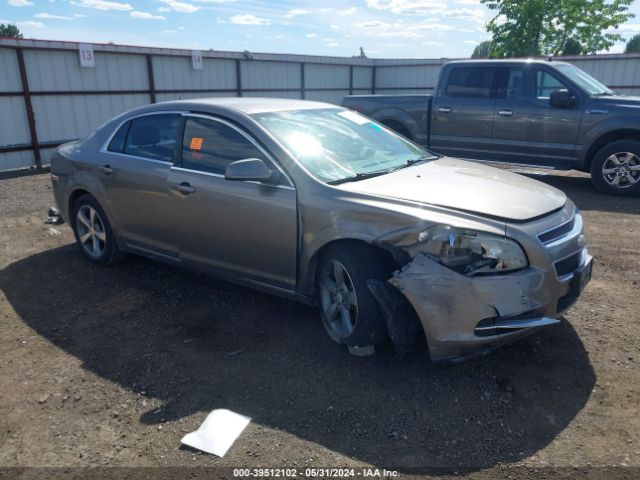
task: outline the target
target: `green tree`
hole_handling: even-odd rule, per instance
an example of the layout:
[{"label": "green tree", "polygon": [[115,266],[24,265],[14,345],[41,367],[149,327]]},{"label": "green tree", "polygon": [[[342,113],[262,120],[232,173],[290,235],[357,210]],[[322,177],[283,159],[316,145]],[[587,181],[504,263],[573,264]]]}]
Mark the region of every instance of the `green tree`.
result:
[{"label": "green tree", "polygon": [[0,37],[9,37],[13,38],[22,39],[23,37],[19,30],[17,26],[10,24],[4,25],[6,24],[0,24]]},{"label": "green tree", "polygon": [[563,46],[561,54],[566,56],[571,55],[579,55],[583,53],[583,49],[581,43],[576,40],[572,38],[566,40]]},{"label": "green tree", "polygon": [[609,31],[635,16],[627,10],[633,0],[615,0],[608,2],[604,0],[481,0],[488,8],[494,11],[496,15],[487,25],[487,31],[493,35],[493,56],[523,57],[521,56],[560,54],[568,40],[572,39],[580,44],[582,53],[595,53],[602,50],[607,50],[622,38],[620,34]]},{"label": "green tree", "polygon": [[640,53],[640,34],[636,34],[627,42],[625,50],[625,53]]},{"label": "green tree", "polygon": [[471,56],[473,59],[480,58],[478,59],[488,58],[491,56],[492,46],[492,42],[489,40],[482,42],[475,47]]}]

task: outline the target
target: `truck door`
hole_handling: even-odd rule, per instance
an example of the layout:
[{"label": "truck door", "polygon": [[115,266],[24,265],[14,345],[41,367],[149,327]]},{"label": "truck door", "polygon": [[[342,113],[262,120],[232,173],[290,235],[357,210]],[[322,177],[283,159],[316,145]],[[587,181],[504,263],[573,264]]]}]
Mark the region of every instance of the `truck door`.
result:
[{"label": "truck door", "polygon": [[491,139],[494,121],[495,101],[492,94],[496,70],[495,66],[454,65],[440,80],[437,94],[434,98],[430,148],[438,153],[459,157],[484,159],[491,157]]},{"label": "truck door", "polygon": [[[520,163],[558,166],[562,167],[571,165],[580,124],[581,116],[580,99],[576,91],[567,84],[554,71],[535,65],[520,65],[501,68],[498,74],[500,80],[498,84],[493,139],[493,148],[497,159]],[[551,107],[549,100],[551,92],[559,89],[567,89],[576,96],[576,102],[570,107]]]}]

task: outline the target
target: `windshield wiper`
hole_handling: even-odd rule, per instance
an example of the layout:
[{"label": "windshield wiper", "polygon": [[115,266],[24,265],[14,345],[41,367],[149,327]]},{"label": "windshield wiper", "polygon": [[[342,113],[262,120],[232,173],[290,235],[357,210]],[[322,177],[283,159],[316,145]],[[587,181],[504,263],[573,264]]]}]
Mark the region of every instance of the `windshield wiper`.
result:
[{"label": "windshield wiper", "polygon": [[352,176],[326,182],[330,185],[338,185],[344,183],[362,180],[379,176],[389,173],[394,170],[384,169],[386,170],[381,170],[372,172],[364,173],[357,173]]},{"label": "windshield wiper", "polygon": [[437,158],[436,156],[432,155],[423,155],[413,159],[407,160],[405,163],[391,170],[392,171],[394,171],[406,168],[416,164],[419,163]]}]

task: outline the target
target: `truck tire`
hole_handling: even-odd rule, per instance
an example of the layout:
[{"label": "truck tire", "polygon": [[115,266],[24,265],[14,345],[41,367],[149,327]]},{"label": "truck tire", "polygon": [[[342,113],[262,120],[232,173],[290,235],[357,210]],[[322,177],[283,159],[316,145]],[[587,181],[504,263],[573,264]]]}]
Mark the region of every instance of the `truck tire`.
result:
[{"label": "truck tire", "polygon": [[606,145],[596,153],[591,164],[591,175],[592,181],[598,190],[606,194],[626,196],[640,196],[640,142],[633,140],[619,140]]},{"label": "truck tire", "polygon": [[329,247],[322,255],[317,273],[316,281],[321,318],[329,337],[337,343],[355,347],[370,347],[382,342],[388,337],[385,321],[377,303],[367,285],[367,280],[372,279],[385,281],[389,275],[382,259],[371,247],[354,243],[345,243]]}]

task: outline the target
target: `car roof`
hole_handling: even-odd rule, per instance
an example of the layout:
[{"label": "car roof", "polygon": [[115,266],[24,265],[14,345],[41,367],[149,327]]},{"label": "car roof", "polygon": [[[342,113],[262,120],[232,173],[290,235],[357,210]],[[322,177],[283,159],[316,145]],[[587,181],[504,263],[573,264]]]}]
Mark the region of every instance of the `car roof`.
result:
[{"label": "car roof", "polygon": [[534,58],[510,58],[506,59],[483,59],[461,60],[457,60],[446,63],[449,64],[483,64],[487,63],[492,64],[542,64],[552,66],[555,64],[567,65],[567,62],[562,61]]},{"label": "car roof", "polygon": [[293,110],[336,108],[342,108],[335,105],[322,102],[292,99],[253,97],[211,97],[195,99],[161,102],[141,108],[140,111],[147,111],[171,109],[180,109],[212,111],[229,110],[246,114],[260,113]]}]

